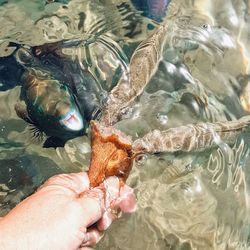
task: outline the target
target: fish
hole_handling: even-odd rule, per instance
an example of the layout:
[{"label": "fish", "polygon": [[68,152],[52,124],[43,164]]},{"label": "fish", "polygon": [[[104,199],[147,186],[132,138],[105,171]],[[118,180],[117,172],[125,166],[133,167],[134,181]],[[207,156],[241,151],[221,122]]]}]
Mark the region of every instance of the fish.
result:
[{"label": "fish", "polygon": [[45,5],[51,4],[54,3],[67,4],[71,1],[69,0],[46,0]]},{"label": "fish", "polygon": [[39,137],[40,134],[45,134],[47,138],[43,145],[45,147],[63,147],[68,140],[86,134],[89,122],[97,115],[101,105],[101,101],[96,96],[102,91],[88,72],[83,71],[66,58],[53,54],[59,46],[49,46],[47,44],[45,48],[41,47],[39,54],[40,58],[33,53],[34,50],[38,51],[38,48],[27,49],[22,47],[15,52],[16,61],[22,66],[23,72],[20,78],[21,91],[20,100],[14,107],[18,116],[30,124],[34,127],[35,136]]},{"label": "fish", "polygon": [[158,22],[162,21],[162,18],[166,16],[167,9],[168,5],[170,2],[170,0],[132,0],[132,4],[136,7],[137,10],[142,11],[142,15],[152,19],[153,20]]}]

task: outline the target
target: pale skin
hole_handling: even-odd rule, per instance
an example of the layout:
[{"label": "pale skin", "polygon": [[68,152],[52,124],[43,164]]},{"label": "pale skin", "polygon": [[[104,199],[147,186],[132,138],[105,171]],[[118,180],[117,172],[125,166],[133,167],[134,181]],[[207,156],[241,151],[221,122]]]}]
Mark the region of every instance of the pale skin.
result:
[{"label": "pale skin", "polygon": [[13,209],[4,217],[0,218],[0,249],[11,250],[73,250],[80,249],[84,250],[91,249],[101,238],[102,232],[108,228],[113,220],[117,218],[117,211],[132,212],[136,210],[135,197],[132,189],[125,185],[120,188],[118,178],[114,177],[110,177],[102,184],[96,188],[89,189],[89,181],[87,173],[75,173],[73,174],[64,174],[52,177],[32,195],[24,200]]}]

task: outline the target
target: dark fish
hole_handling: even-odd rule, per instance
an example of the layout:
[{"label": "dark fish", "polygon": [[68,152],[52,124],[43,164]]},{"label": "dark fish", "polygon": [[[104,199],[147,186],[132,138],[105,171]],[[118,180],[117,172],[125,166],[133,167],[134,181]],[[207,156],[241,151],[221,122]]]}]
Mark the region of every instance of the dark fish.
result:
[{"label": "dark fish", "polygon": [[47,5],[48,4],[55,3],[53,2],[63,4],[67,4],[71,1],[69,0],[46,0],[45,4]]},{"label": "dark fish", "polygon": [[96,118],[107,97],[107,91],[105,91],[96,79],[92,75],[88,70],[84,69],[80,62],[76,59],[74,59],[62,53],[62,48],[73,48],[78,46],[83,41],[62,41],[57,43],[46,44],[41,46],[33,47],[31,51],[35,59],[39,61],[38,69],[41,69],[43,67],[53,73],[54,78],[59,80],[62,84],[68,86],[72,91],[75,97],[75,101],[76,101],[82,114],[85,116],[87,121],[89,121]]},{"label": "dark fish", "polygon": [[84,116],[80,112],[73,95],[71,91],[67,86],[62,84],[57,80],[53,79],[49,74],[41,71],[30,68],[26,70],[22,77],[22,83],[21,98],[24,102],[15,104],[15,108],[18,116],[36,127],[40,132],[45,133],[48,137],[44,145],[46,147],[64,146],[65,142],[68,140],[78,136],[83,135],[86,129],[87,123]]},{"label": "dark fish", "polygon": [[[60,53],[61,42],[28,49],[21,46],[17,48],[13,55],[5,58],[0,63],[0,68],[3,67],[3,71],[13,72],[13,76],[7,74],[0,77],[0,82],[4,83],[1,91],[21,84],[21,101],[16,104],[15,108],[18,116],[34,126],[34,134],[39,137],[40,133],[46,134],[47,138],[43,147],[54,147],[63,146],[67,140],[83,135],[86,131],[89,121],[98,115],[105,95],[105,93],[89,72],[81,68],[77,62],[74,62]],[[15,69],[18,74],[14,74]]]},{"label": "dark fish", "polygon": [[143,12],[142,14],[147,17],[152,19],[158,22],[162,21],[162,18],[165,17],[168,4],[169,4],[170,0],[132,0],[132,2],[137,9]]}]

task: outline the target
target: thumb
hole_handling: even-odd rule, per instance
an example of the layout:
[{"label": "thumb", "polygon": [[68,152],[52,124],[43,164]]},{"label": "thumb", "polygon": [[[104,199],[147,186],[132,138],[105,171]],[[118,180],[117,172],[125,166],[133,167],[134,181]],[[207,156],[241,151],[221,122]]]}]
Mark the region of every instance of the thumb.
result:
[{"label": "thumb", "polygon": [[93,188],[95,189],[87,190],[79,195],[78,201],[80,204],[82,208],[83,212],[83,218],[82,223],[83,221],[83,227],[87,228],[88,227],[92,225],[99,220],[102,216],[104,212],[104,193],[101,189],[97,188]]}]

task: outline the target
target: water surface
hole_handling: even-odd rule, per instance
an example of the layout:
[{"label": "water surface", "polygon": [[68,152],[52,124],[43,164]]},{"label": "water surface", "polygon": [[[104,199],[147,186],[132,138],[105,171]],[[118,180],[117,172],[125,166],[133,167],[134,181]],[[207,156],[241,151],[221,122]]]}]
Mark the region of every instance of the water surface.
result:
[{"label": "water surface", "polygon": [[[240,135],[234,145],[228,145],[221,141],[217,147],[201,152],[147,155],[135,164],[128,182],[135,190],[138,201],[138,211],[132,215],[124,215],[116,221],[96,249],[136,249],[248,249],[250,231],[249,187],[250,181],[249,162],[249,133]],[[247,1],[208,1],[173,0],[167,11],[167,19],[173,12],[177,13],[175,18],[169,20],[169,32],[159,68],[142,95],[138,98],[116,126],[134,138],[138,138],[153,129],[164,129],[201,121],[223,121],[236,119],[250,113],[249,52],[249,7]],[[152,15],[148,17],[129,1],[84,1],[80,0],[62,1],[49,1],[8,0],[0,2],[0,57],[9,55],[13,52],[7,47],[9,41],[33,46],[67,39],[93,41],[89,46],[73,47],[64,52],[80,59],[103,85],[110,87],[116,84],[122,69],[128,65],[129,58],[139,42],[147,38],[165,17],[155,19]],[[50,149],[43,148],[41,143],[33,138],[29,126],[15,114],[14,105],[19,100],[20,86],[0,93],[0,215],[7,213],[15,204],[34,191],[36,187],[49,177],[57,173],[87,170],[89,161],[90,149],[88,136],[80,137],[67,142],[64,148]]]}]

